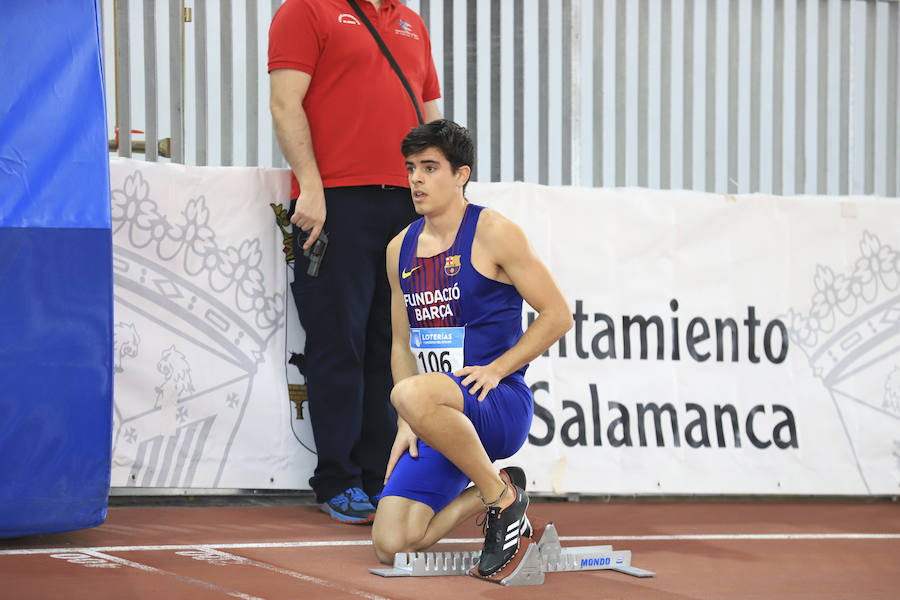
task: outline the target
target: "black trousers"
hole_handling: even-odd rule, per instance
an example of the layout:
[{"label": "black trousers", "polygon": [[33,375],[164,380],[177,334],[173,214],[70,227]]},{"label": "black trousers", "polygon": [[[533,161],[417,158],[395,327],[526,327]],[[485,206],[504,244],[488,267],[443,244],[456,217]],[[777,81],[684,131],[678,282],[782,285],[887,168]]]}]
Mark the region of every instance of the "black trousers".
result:
[{"label": "black trousers", "polygon": [[396,413],[388,400],[393,381],[390,366],[391,325],[390,320],[390,290],[386,274],[385,249],[391,239],[417,217],[407,188],[376,186],[357,186],[325,189],[327,212],[325,226],[329,241],[317,278],[307,276],[308,261],[294,235],[295,279],[292,288],[301,323],[306,335],[306,376],[311,424],[318,455],[317,467],[309,482],[320,503],[351,487],[362,487],[369,495],[380,494],[390,450],[396,434]]}]

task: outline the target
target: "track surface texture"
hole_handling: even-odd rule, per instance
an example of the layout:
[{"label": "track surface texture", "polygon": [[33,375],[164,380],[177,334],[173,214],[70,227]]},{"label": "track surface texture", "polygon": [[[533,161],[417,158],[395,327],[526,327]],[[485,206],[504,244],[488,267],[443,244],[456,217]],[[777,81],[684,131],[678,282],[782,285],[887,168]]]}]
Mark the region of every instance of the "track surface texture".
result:
[{"label": "track surface texture", "polygon": [[[165,500],[152,506],[111,506],[106,523],[91,530],[0,540],[0,597],[12,599],[64,598],[68,600],[188,598],[340,599],[347,598],[429,600],[466,598],[731,599],[810,598],[895,599],[900,593],[900,505],[893,501],[826,501],[654,502],[533,502],[528,515],[555,523],[563,546],[612,545],[614,550],[632,550],[632,565],[657,573],[653,578],[637,578],[610,570],[546,574],[544,585],[532,587],[505,587],[466,576],[383,578],[369,573],[368,568],[379,567],[370,544],[370,527],[337,524],[310,504],[231,506],[167,506]],[[480,549],[480,531],[473,523],[462,525],[432,551],[467,551]]]}]

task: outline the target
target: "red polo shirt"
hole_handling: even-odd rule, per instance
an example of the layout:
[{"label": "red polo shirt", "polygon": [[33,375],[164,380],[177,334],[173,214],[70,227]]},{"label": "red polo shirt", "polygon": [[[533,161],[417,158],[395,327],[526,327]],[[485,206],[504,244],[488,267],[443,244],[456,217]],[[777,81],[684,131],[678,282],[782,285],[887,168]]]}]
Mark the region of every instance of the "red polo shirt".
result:
[{"label": "red polo shirt", "polygon": [[[310,125],[314,150],[324,187],[382,184],[409,187],[400,144],[403,138],[418,122],[411,99],[370,33],[346,0],[286,0],[273,17],[269,33],[268,70],[295,69],[311,74],[312,78],[303,103]],[[439,85],[431,53],[430,39],[421,18],[397,0],[384,0],[378,10],[367,0],[356,0],[378,31],[406,76],[420,104],[440,97]],[[299,187],[292,175],[292,197],[299,195]]]}]

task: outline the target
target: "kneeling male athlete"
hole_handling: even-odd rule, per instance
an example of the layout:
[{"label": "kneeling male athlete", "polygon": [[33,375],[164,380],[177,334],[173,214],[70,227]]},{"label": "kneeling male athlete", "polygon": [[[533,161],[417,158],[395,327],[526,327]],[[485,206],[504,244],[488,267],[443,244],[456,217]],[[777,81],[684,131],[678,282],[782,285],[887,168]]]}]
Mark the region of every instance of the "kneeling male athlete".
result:
[{"label": "kneeling male athlete", "polygon": [[[390,398],[398,413],[398,430],[387,467],[386,485],[378,505],[372,533],[376,555],[380,561],[391,564],[395,553],[417,551],[432,546],[462,521],[486,510],[486,537],[478,567],[480,575],[491,575],[503,567],[518,551],[520,533],[531,534],[525,513],[528,503],[520,470],[498,473],[491,461],[512,456],[526,441],[533,415],[533,397],[523,378],[528,363],[556,342],[573,324],[572,312],[546,266],[536,255],[521,228],[498,213],[469,203],[463,194],[474,162],[474,145],[467,130],[448,120],[438,120],[414,128],[402,142],[415,211],[423,216],[397,235],[387,247],[387,269],[392,292],[392,373],[395,384]],[[522,333],[522,298],[539,313],[537,319]]]}]

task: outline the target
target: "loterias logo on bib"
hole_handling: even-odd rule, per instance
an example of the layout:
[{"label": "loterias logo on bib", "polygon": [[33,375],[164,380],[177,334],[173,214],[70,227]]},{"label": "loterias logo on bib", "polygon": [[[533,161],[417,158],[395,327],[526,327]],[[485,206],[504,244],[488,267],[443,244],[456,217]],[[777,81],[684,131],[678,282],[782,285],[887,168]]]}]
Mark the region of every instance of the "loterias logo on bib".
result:
[{"label": "loterias logo on bib", "polygon": [[422,332],[422,340],[427,342],[428,341],[452,341],[453,338],[453,334],[448,332]]}]

